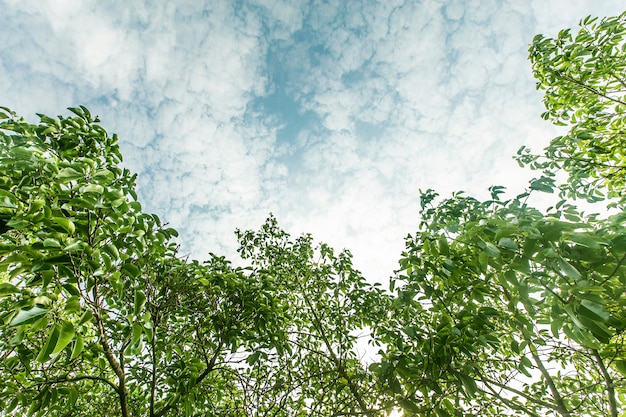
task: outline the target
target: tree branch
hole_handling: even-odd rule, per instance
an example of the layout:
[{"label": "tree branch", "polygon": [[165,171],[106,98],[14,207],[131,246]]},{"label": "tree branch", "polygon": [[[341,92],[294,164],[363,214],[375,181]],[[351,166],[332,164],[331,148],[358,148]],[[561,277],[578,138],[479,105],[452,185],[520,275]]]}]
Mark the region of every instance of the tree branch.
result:
[{"label": "tree branch", "polygon": [[555,400],[556,404],[555,410],[564,417],[572,417],[564,402],[556,386],[552,377],[548,371],[545,367],[534,345],[530,339],[526,338],[527,343],[530,351],[535,363],[540,371],[546,382],[554,400]]},{"label": "tree branch", "polygon": [[[363,415],[371,416],[373,414],[363,399],[350,375],[346,371],[344,366],[335,353],[324,331],[324,327],[314,307],[311,303],[301,284],[300,287],[305,302],[310,309],[313,316],[313,322],[318,331],[323,342],[326,347],[331,358],[336,367],[337,371],[342,377],[346,379],[348,387],[355,400],[356,400]],[[297,283],[301,283],[299,279]]]},{"label": "tree branch", "polygon": [[43,381],[42,385],[51,384],[57,384],[69,382],[77,382],[83,380],[91,380],[95,381],[102,382],[108,385],[118,394],[119,388],[116,384],[105,378],[91,375],[80,375],[75,377],[64,377],[52,380]]},{"label": "tree branch", "polygon": [[[211,371],[215,370],[215,365],[220,352],[223,345],[223,341],[221,339],[216,347],[214,352],[210,359],[207,356],[206,361],[207,367],[198,377],[195,382],[194,386],[196,386],[209,375]],[[151,416],[158,417],[162,417],[170,410],[175,407],[176,401],[165,406],[159,411],[155,413],[151,414]]]},{"label": "tree branch", "polygon": [[540,399],[525,392],[516,389],[508,385],[503,384],[497,381],[481,376],[481,382],[485,384],[493,385],[504,390],[520,396],[534,403],[549,409],[558,411],[558,407],[554,404]]},{"label": "tree branch", "polygon": [[96,309],[95,314],[98,330],[100,343],[104,351],[107,361],[118,378],[119,384],[117,391],[119,399],[122,417],[129,417],[128,400],[125,383],[125,375],[122,367],[115,357],[107,339],[100,310]]},{"label": "tree branch", "polygon": [[615,396],[614,383],[599,353],[596,349],[592,349],[592,353],[598,367],[606,383],[606,389],[610,412],[611,417],[617,417],[618,415],[617,405]]},{"label": "tree branch", "polygon": [[626,107],[626,102],[609,96],[592,87],[587,85],[580,81],[568,75],[564,75],[559,71],[555,71],[561,78],[571,82],[587,90],[592,93],[614,102],[618,104],[625,105]]}]

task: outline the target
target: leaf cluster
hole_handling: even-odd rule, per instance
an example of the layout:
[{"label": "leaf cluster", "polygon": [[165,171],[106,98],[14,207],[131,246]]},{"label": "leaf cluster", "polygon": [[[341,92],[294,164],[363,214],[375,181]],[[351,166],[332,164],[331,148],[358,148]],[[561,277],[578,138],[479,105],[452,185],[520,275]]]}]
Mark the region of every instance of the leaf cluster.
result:
[{"label": "leaf cluster", "polygon": [[181,257],[172,239],[178,235],[155,215],[143,213],[135,191],[135,175],[119,166],[122,160],[115,135],[109,136],[85,107],[69,109],[75,116],[51,118],[41,114],[39,124],[29,124],[5,107],[0,118],[0,411],[29,415],[147,415],[154,417],[173,415],[277,416],[347,414],[379,415],[383,406],[376,379],[363,367],[356,344],[384,308],[387,297],[381,289],[370,286],[352,265],[350,252],[336,253],[326,245],[315,246],[310,235],[292,239],[271,216],[258,232],[238,232],[242,255],[251,266],[235,267],[226,258],[213,254],[203,263]]},{"label": "leaf cluster", "polygon": [[545,171],[544,175],[551,177],[556,171],[563,170],[568,174],[568,182],[560,187],[564,195],[596,201],[606,198],[624,198],[626,161],[624,151],[626,146],[624,141],[626,98],[626,12],[619,16],[601,19],[587,17],[580,22],[580,28],[575,35],[569,30],[563,30],[554,38],[537,35],[528,51],[538,89],[545,90],[544,101],[547,110],[542,116],[558,125],[570,126],[569,132],[552,140],[543,157],[532,155],[528,149],[522,148],[518,154],[518,162]]}]

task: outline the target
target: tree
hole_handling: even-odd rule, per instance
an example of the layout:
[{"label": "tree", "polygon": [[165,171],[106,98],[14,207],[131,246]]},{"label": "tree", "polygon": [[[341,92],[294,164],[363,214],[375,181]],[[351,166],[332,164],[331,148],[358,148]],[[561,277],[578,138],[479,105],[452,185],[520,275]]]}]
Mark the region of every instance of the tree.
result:
[{"label": "tree", "polygon": [[544,102],[547,110],[542,117],[559,125],[570,126],[569,132],[552,140],[543,157],[531,155],[528,149],[522,148],[519,153],[521,164],[531,164],[533,168],[545,171],[545,178],[554,178],[554,173],[560,170],[568,173],[569,181],[561,187],[565,195],[585,198],[592,201],[601,200],[603,196],[625,198],[626,176],[625,133],[626,89],[626,11],[619,16],[602,19],[587,17],[581,21],[578,33],[574,36],[569,29],[561,30],[556,38],[548,38],[537,34],[530,48],[530,58],[538,89],[545,90]]},{"label": "tree", "polygon": [[[370,285],[352,265],[351,254],[346,251],[337,254],[326,244],[315,246],[310,235],[304,235],[294,240],[278,227],[275,219],[271,216],[259,231],[238,232],[241,257],[251,262],[251,275],[273,294],[276,301],[274,309],[281,312],[283,333],[280,337],[281,342],[272,348],[256,350],[248,359],[249,367],[241,370],[239,378],[247,383],[245,391],[253,406],[272,416],[281,407],[280,415],[335,416],[378,416],[394,404],[381,390],[378,381],[365,365],[357,350],[359,339],[368,337],[367,329],[385,315],[390,301],[389,295],[379,288],[380,284]],[[277,397],[275,390],[278,385],[282,393]]]},{"label": "tree", "polygon": [[171,238],[178,234],[155,215],[143,213],[135,192],[135,176],[118,166],[122,159],[115,135],[109,136],[84,107],[70,109],[76,116],[53,119],[41,114],[40,124],[29,124],[5,107],[0,115],[0,312],[0,411],[34,415],[143,415],[154,417],[173,415],[274,416],[353,414],[378,415],[384,396],[377,395],[377,382],[356,357],[356,334],[370,324],[384,304],[384,292],[369,285],[353,267],[348,251],[337,255],[325,244],[315,248],[309,235],[292,241],[271,216],[259,232],[239,232],[242,256],[252,261],[248,268],[234,267],[223,257],[212,254],[205,264],[181,258]]},{"label": "tree", "polygon": [[546,214],[520,204],[519,198],[508,201],[498,200],[499,187],[493,187],[493,199],[483,202],[458,194],[436,205],[431,205],[436,194],[427,191],[422,197],[422,223],[419,232],[407,239],[407,249],[401,261],[401,273],[393,284],[398,286],[391,319],[380,328],[380,339],[387,343],[384,360],[373,369],[416,415],[497,415],[510,414],[571,416],[576,415],[617,416],[618,405],[626,392],[626,347],[624,343],[626,288],[626,216],[622,213],[605,219],[580,215],[573,206],[565,205]]},{"label": "tree", "polygon": [[[60,416],[73,410],[84,415],[108,414],[161,416],[178,407],[190,409],[195,394],[207,384],[227,390],[232,383],[220,376],[216,369],[229,359],[228,353],[252,337],[249,331],[261,319],[258,289],[236,279],[244,274],[215,256],[206,266],[178,259],[170,239],[177,232],[162,225],[157,216],[142,213],[134,191],[135,176],[117,166],[121,160],[116,135],[110,138],[85,107],[71,109],[77,117],[52,119],[40,114],[41,124],[31,126],[6,109],[1,126],[1,213],[6,229],[2,236],[0,260],[2,317],[2,410]],[[211,407],[212,398],[202,400]]]},{"label": "tree", "polygon": [[[490,200],[480,201],[460,193],[436,203],[437,194],[430,189],[421,195],[421,224],[417,233],[408,236],[398,275],[390,287],[396,294],[390,319],[377,328],[378,339],[385,344],[381,362],[371,366],[409,415],[498,415],[559,416],[592,415],[617,417],[626,400],[626,237],[624,141],[624,40],[626,14],[594,23],[597,19],[584,18],[579,34],[573,39],[568,30],[561,31],[555,40],[537,35],[529,52],[539,87],[546,90],[544,117],[558,124],[572,124],[569,134],[555,138],[540,157],[522,147],[517,157],[520,163],[542,171],[542,176],[530,182],[529,190],[506,202],[499,199],[505,187],[492,186]],[[544,213],[527,205],[531,193],[552,191],[558,186],[562,200]],[[604,216],[583,213],[568,197],[607,202],[618,213]],[[566,184],[557,184],[559,170],[568,173]]]}]

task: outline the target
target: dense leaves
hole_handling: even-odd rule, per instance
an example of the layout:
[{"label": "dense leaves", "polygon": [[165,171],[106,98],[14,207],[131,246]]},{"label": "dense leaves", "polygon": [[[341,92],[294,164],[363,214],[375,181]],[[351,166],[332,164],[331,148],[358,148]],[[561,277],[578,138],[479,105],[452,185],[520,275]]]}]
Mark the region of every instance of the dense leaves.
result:
[{"label": "dense leaves", "polygon": [[182,259],[170,239],[177,233],[162,224],[157,216],[143,213],[135,195],[134,175],[118,166],[121,160],[116,136],[110,137],[84,107],[70,109],[77,117],[52,119],[42,115],[40,124],[27,124],[5,107],[0,128],[0,218],[4,227],[0,240],[0,347],[1,355],[0,410],[38,415],[196,415],[328,415],[329,406],[347,411],[369,412],[380,400],[373,393],[376,385],[356,357],[355,339],[382,306],[382,291],[370,288],[352,266],[348,252],[337,256],[325,245],[314,251],[310,237],[291,241],[271,218],[259,234],[241,233],[242,254],[252,259],[252,268],[235,268],[225,258],[213,255],[204,263]]},{"label": "dense leaves", "polygon": [[557,124],[571,127],[569,132],[552,140],[544,157],[531,156],[526,148],[520,150],[520,162],[532,164],[535,168],[544,170],[547,177],[552,178],[557,170],[565,170],[569,175],[569,181],[562,188],[567,195],[584,198],[594,201],[606,196],[625,198],[626,157],[624,153],[626,142],[624,138],[626,101],[626,12],[619,16],[600,20],[589,17],[584,19],[578,32],[573,35],[569,29],[562,30],[555,39],[537,35],[530,48],[530,58],[539,89],[545,90],[544,102],[547,110],[542,116]]},{"label": "dense leaves", "polygon": [[[576,37],[565,29],[554,39],[537,35],[529,51],[538,88],[545,90],[546,118],[571,128],[568,134],[555,138],[540,157],[523,147],[517,156],[519,162],[541,172],[541,176],[530,182],[528,191],[508,201],[499,200],[505,187],[491,187],[491,198],[483,202],[459,193],[439,202],[434,191],[423,192],[420,230],[407,238],[398,276],[390,284],[396,294],[390,318],[377,326],[377,339],[386,344],[381,362],[371,366],[410,415],[497,415],[560,416],[590,415],[618,417],[626,400],[626,241],[624,133],[625,55],[626,14],[601,20],[585,18]],[[552,193],[557,188],[564,199],[545,212],[527,206],[528,197],[539,192]],[[581,197],[593,202],[604,201],[603,214],[584,214],[571,199]],[[557,178],[563,170],[567,175],[567,183],[560,184]]]},{"label": "dense leaves", "polygon": [[[244,370],[240,378],[247,381],[247,394],[253,401],[252,406],[269,415],[280,406],[286,415],[362,415],[373,416],[391,405],[380,392],[378,381],[366,368],[359,353],[365,354],[366,343],[358,343],[369,338],[367,327],[378,321],[386,312],[390,299],[377,285],[372,286],[353,268],[349,252],[336,253],[326,245],[313,246],[311,236],[306,235],[294,240],[278,228],[275,219],[271,217],[258,232],[238,232],[242,257],[250,261],[256,281],[265,283],[264,287],[275,296],[274,310],[282,312],[280,343],[271,348],[260,349],[247,358],[251,367]],[[267,395],[267,389],[274,390],[279,383],[283,391],[278,404],[276,394]],[[265,364],[259,363],[260,358],[271,361]]]},{"label": "dense leaves", "polygon": [[400,262],[402,270],[394,284],[398,289],[391,320],[381,327],[380,337],[389,344],[384,360],[376,369],[381,378],[388,380],[420,414],[446,416],[462,411],[470,415],[499,415],[513,413],[532,415],[611,415],[611,401],[617,402],[614,388],[626,382],[624,334],[626,327],[626,248],[623,243],[626,237],[625,214],[601,218],[579,214],[573,206],[563,205],[546,215],[519,203],[519,198],[508,201],[493,199],[483,202],[458,194],[436,205],[431,205],[435,195],[430,191],[423,195],[422,225],[417,234],[407,239],[407,249]]}]

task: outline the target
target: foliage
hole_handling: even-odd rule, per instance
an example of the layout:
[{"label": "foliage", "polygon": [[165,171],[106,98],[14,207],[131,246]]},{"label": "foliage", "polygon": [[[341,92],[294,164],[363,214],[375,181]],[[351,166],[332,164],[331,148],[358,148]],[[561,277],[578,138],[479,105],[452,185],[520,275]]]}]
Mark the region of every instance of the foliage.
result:
[{"label": "foliage", "polygon": [[[247,415],[328,415],[328,404],[340,409],[368,411],[379,399],[371,394],[373,382],[354,355],[354,333],[371,321],[380,290],[370,292],[362,277],[352,268],[349,254],[336,255],[326,246],[320,247],[320,258],[314,262],[311,238],[290,241],[271,218],[259,234],[241,233],[243,251],[258,269],[233,267],[225,258],[213,255],[205,264],[180,258],[171,239],[177,233],[161,223],[157,216],[143,213],[135,195],[135,176],[119,166],[121,159],[116,136],[110,137],[84,107],[70,109],[77,117],[53,119],[40,114],[40,124],[29,124],[4,107],[0,127],[0,306],[0,411],[33,415]],[[343,389],[336,384],[345,380]]]},{"label": "foliage", "polygon": [[565,204],[545,215],[520,203],[520,197],[506,202],[498,199],[499,187],[493,187],[493,199],[484,202],[457,194],[435,206],[431,204],[436,194],[429,191],[422,196],[422,222],[419,232],[407,239],[407,248],[400,262],[402,274],[392,283],[398,287],[391,320],[382,326],[380,336],[389,346],[382,362],[374,369],[417,415],[501,415],[505,414],[548,415],[617,415],[612,411],[626,392],[626,347],[623,342],[626,325],[626,215],[622,213],[605,219],[582,215],[572,206]]},{"label": "foliage", "polygon": [[[536,36],[529,52],[538,88],[546,90],[544,118],[561,125],[571,125],[569,133],[554,139],[541,157],[522,147],[516,159],[543,174],[529,184],[529,191],[505,202],[499,199],[505,187],[492,186],[490,199],[484,202],[459,193],[437,203],[435,191],[428,190],[421,195],[421,224],[417,233],[407,238],[398,276],[391,282],[391,290],[396,292],[390,319],[377,326],[377,337],[384,345],[382,360],[371,367],[410,415],[488,415],[569,416],[578,415],[617,416],[626,401],[626,237],[624,139],[625,50],[626,13],[616,18],[582,20],[582,28],[575,38],[565,29],[554,39]],[[562,200],[544,213],[526,205],[530,193],[551,192],[558,186]],[[613,215],[584,214],[569,198],[582,197],[592,202],[605,201],[615,210]],[[558,184],[560,171],[567,172],[567,183]]]},{"label": "foliage", "polygon": [[[353,267],[350,253],[346,251],[337,254],[326,245],[313,246],[310,234],[291,240],[288,234],[278,228],[274,217],[270,218],[258,232],[238,232],[241,245],[240,254],[249,261],[253,269],[252,275],[274,295],[276,302],[273,308],[282,314],[280,344],[275,344],[273,349],[258,349],[247,359],[251,367],[243,370],[240,378],[247,381],[247,394],[253,405],[269,415],[280,405],[285,415],[327,416],[332,415],[380,415],[380,411],[391,405],[380,392],[378,382],[362,363],[359,354],[359,340],[368,337],[367,327],[380,320],[389,304],[389,296],[379,288],[380,284],[370,285]],[[278,398],[274,392],[266,396],[264,386],[274,390],[278,383],[284,392]],[[259,358],[265,359],[266,363],[259,362]]]},{"label": "foliage", "polygon": [[519,162],[545,171],[545,178],[553,180],[556,171],[563,170],[569,174],[569,181],[561,187],[565,195],[585,198],[591,201],[601,200],[604,196],[626,198],[626,153],[625,129],[626,93],[626,12],[618,16],[600,20],[588,17],[581,21],[581,28],[574,36],[569,29],[561,30],[556,38],[548,38],[537,34],[530,48],[530,58],[538,89],[545,90],[544,102],[547,110],[542,116],[557,124],[571,127],[569,132],[552,140],[543,158],[533,155],[525,148],[520,149]]}]

